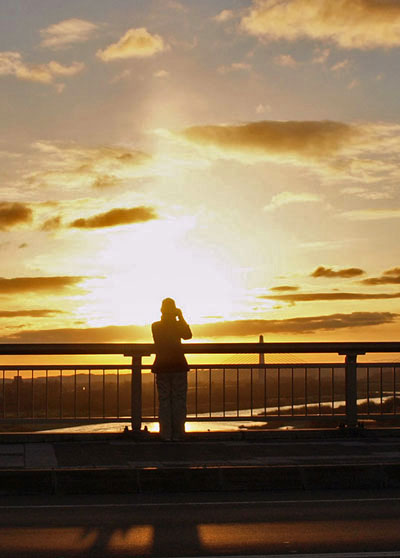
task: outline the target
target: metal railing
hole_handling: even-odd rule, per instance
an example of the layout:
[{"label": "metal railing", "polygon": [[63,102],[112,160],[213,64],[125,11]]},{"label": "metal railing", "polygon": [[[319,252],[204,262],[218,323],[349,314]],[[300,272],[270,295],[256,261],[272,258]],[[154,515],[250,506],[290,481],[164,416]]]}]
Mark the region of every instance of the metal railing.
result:
[{"label": "metal railing", "polygon": [[[357,363],[357,355],[367,353],[400,353],[400,343],[229,343],[225,344],[184,344],[185,352],[191,354],[203,354],[326,353],[337,353],[345,356],[343,363],[264,364],[262,357],[259,364],[192,364],[188,376],[188,421],[243,421],[266,422],[281,421],[286,424],[305,419],[314,426],[328,422],[355,427],[359,420],[380,417],[395,417],[400,414],[400,362]],[[142,364],[142,357],[151,355],[154,351],[153,344],[89,344],[35,345],[0,345],[0,355],[79,355],[120,354],[132,356],[132,364],[50,365],[0,365],[0,422],[56,422],[67,421],[71,423],[107,422],[131,422],[133,430],[139,430],[143,421],[156,420],[158,412],[155,381],[149,365]]]}]

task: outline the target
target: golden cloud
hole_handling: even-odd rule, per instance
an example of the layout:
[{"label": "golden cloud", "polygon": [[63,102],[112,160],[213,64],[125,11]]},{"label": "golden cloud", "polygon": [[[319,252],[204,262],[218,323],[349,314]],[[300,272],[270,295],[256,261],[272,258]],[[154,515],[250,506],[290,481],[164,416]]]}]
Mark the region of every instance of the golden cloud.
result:
[{"label": "golden cloud", "polygon": [[0,202],[0,230],[4,230],[23,224],[31,223],[33,214],[32,209],[28,206],[24,204],[17,202],[12,203],[8,202]]},{"label": "golden cloud", "polygon": [[396,0],[253,0],[253,4],[248,13],[241,21],[241,27],[248,33],[271,40],[285,39],[291,41],[303,38],[331,41],[344,48],[370,49],[380,47],[388,48],[400,46],[400,3]]},{"label": "golden cloud", "polygon": [[24,277],[4,278],[0,277],[0,295],[4,295],[28,292],[42,292],[46,291],[52,293],[56,293],[74,287],[81,282],[86,279],[86,277],[80,276],[47,276],[43,277]]},{"label": "golden cloud", "polygon": [[[352,328],[366,327],[393,323],[399,318],[398,314],[387,312],[356,312],[349,314],[337,314],[279,320],[250,320],[224,321],[213,323],[192,325],[192,330],[197,337],[217,338],[222,337],[242,337],[259,335],[260,333],[283,334],[287,333],[294,334],[314,333],[320,331],[331,331]],[[42,330],[24,330],[0,338],[0,342],[33,343],[37,342],[48,343],[75,343],[136,342],[151,342],[150,326],[109,326],[94,328],[69,328]]]},{"label": "golden cloud", "polygon": [[107,212],[96,215],[89,218],[81,218],[74,221],[70,224],[70,227],[83,228],[101,228],[140,223],[155,219],[157,218],[157,215],[153,208],[142,206],[127,209],[121,208],[116,208]]},{"label": "golden cloud", "polygon": [[45,64],[29,65],[23,62],[21,54],[17,52],[0,52],[0,75],[14,75],[17,79],[25,80],[47,84],[52,84],[56,76],[72,76],[82,71],[85,67],[83,63],[77,62],[73,62],[70,66],[66,66],[54,61]]},{"label": "golden cloud", "polygon": [[186,139],[196,144],[215,146],[223,150],[236,152],[240,154],[243,150],[260,155],[277,155],[298,156],[309,159],[317,159],[323,157],[329,157],[343,150],[350,144],[357,143],[361,133],[356,126],[339,122],[327,121],[259,121],[250,123],[237,125],[214,125],[194,126],[186,129],[180,134]]},{"label": "golden cloud", "polygon": [[379,300],[400,298],[400,292],[394,293],[366,293],[332,292],[328,292],[326,293],[298,293],[274,295],[263,295],[258,298],[262,299],[273,300],[294,304],[298,302],[333,301],[360,300]]},{"label": "golden cloud", "polygon": [[398,124],[364,124],[327,121],[275,121],[266,120],[241,124],[199,125],[187,128],[176,135],[185,141],[194,144],[203,151],[206,158],[234,158],[247,164],[256,161],[267,161],[305,166],[330,178],[339,176],[352,180],[362,180],[364,185],[370,182],[381,181],[384,173],[386,181],[390,180],[397,184],[400,177],[400,137]]},{"label": "golden cloud", "polygon": [[49,48],[56,48],[65,47],[75,43],[79,43],[87,41],[94,32],[98,29],[98,25],[86,20],[71,18],[52,25],[39,31],[43,39],[40,44],[42,47]]},{"label": "golden cloud", "polygon": [[20,310],[10,311],[0,310],[0,318],[28,317],[39,318],[46,317],[50,317],[56,314],[64,314],[65,312],[59,310],[35,309],[30,310]]},{"label": "golden cloud", "polygon": [[366,273],[365,271],[359,268],[349,268],[341,269],[336,271],[331,268],[327,268],[323,266],[319,266],[319,267],[315,269],[311,276],[315,278],[323,277],[330,278],[351,278],[359,276]]},{"label": "golden cloud", "polygon": [[164,51],[167,47],[162,37],[156,34],[153,35],[148,32],[147,29],[142,27],[143,28],[134,28],[130,29],[123,35],[119,41],[108,46],[106,49],[97,51],[97,56],[105,62],[118,59],[137,58],[150,57],[160,52]]},{"label": "golden cloud", "polygon": [[316,194],[306,192],[298,193],[285,191],[277,194],[273,196],[269,204],[268,204],[262,208],[266,211],[272,211],[278,208],[289,204],[298,203],[310,203],[321,202],[322,198]]},{"label": "golden cloud", "polygon": [[383,274],[379,277],[372,278],[368,278],[362,281],[363,284],[370,285],[394,284],[400,284],[400,266],[383,272]]},{"label": "golden cloud", "polygon": [[337,314],[307,317],[303,317],[280,320],[245,320],[218,322],[211,324],[204,324],[193,326],[192,331],[196,337],[236,337],[251,336],[268,333],[275,334],[291,333],[294,334],[315,333],[319,331],[331,331],[336,330],[380,325],[394,322],[398,319],[399,315],[394,313],[386,312],[354,312],[350,314]]},{"label": "golden cloud", "polygon": [[40,153],[40,159],[38,165],[41,169],[25,174],[26,180],[33,185],[59,188],[64,187],[69,188],[73,187],[84,188],[109,188],[121,185],[125,180],[129,180],[140,175],[145,167],[151,160],[151,156],[143,152],[117,146],[111,147],[106,146],[92,147],[81,146],[75,143],[64,144],[40,141],[32,145]]}]

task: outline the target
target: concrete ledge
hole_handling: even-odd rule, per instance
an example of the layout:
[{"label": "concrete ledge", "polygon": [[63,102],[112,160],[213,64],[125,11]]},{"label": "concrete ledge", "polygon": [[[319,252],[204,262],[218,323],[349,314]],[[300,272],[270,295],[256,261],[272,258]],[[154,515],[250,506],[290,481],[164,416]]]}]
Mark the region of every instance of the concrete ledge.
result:
[{"label": "concrete ledge", "polygon": [[0,495],[20,494],[101,494],[154,492],[159,493],[230,491],[305,490],[320,489],[365,489],[400,488],[400,462],[394,464],[320,465],[254,466],[143,468],[125,468],[113,469],[105,468],[34,470],[0,470]]},{"label": "concrete ledge", "polygon": [[[378,428],[370,429],[366,428],[344,429],[337,428],[323,429],[273,430],[250,430],[203,432],[191,432],[187,434],[187,440],[191,442],[198,441],[241,441],[282,440],[333,440],[358,437],[365,438],[385,438],[400,437],[400,428]],[[130,431],[126,433],[122,432],[104,433],[39,433],[35,432],[23,433],[0,433],[0,444],[31,443],[72,442],[76,442],[125,440],[142,442],[159,440],[159,435],[155,433],[149,433],[145,431],[135,432]]]}]

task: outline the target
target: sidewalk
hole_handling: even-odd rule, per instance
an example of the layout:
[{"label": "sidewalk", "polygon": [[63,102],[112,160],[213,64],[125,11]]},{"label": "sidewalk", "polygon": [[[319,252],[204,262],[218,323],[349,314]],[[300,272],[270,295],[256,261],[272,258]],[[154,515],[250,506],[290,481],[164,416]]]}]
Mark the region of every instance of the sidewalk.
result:
[{"label": "sidewalk", "polygon": [[357,488],[400,488],[400,432],[393,430],[362,431],[353,433],[331,430],[323,431],[205,433],[190,433],[186,442],[160,442],[157,435],[125,436],[121,434],[93,435],[43,434],[0,434],[0,494],[31,493],[105,493],[239,490]]}]

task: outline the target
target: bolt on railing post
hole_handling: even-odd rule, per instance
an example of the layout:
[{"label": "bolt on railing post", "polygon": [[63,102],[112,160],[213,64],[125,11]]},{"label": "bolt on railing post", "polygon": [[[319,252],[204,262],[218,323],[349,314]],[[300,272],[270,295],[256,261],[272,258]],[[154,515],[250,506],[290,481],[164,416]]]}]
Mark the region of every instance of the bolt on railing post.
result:
[{"label": "bolt on railing post", "polygon": [[142,419],[142,380],[141,376],[142,370],[142,355],[133,355],[132,358],[131,381],[131,425],[133,431],[140,431]]},{"label": "bolt on railing post", "polygon": [[346,407],[346,425],[350,428],[355,428],[357,425],[357,353],[347,353],[345,360],[345,385]]}]

